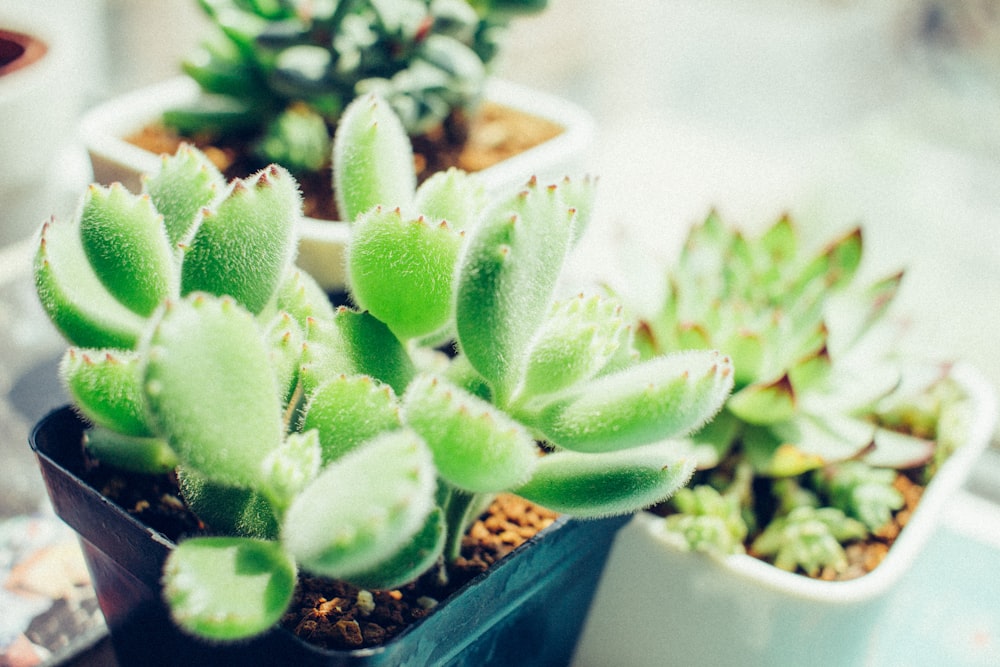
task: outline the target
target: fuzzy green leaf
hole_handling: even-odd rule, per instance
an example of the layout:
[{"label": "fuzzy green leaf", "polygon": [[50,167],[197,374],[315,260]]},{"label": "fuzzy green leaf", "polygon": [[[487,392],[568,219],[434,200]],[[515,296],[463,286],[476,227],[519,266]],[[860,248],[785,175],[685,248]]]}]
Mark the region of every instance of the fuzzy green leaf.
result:
[{"label": "fuzzy green leaf", "polygon": [[34,260],[34,273],[36,290],[42,305],[52,322],[71,343],[81,347],[130,349],[135,347],[145,324],[143,318],[125,307],[108,292],[98,279],[85,256],[75,223],[52,221],[43,225],[40,244]]},{"label": "fuzzy green leaf", "polygon": [[597,517],[631,513],[666,500],[689,481],[694,471],[694,461],[679,460],[674,446],[668,444],[639,447],[627,451],[591,454],[563,451],[544,456],[539,461],[534,474],[528,483],[513,490],[516,494],[550,509],[580,517]]},{"label": "fuzzy green leaf", "polygon": [[356,99],[345,109],[338,126],[333,146],[334,187],[339,213],[344,220],[352,222],[361,214],[379,204],[388,207],[409,206],[414,197],[416,186],[413,154],[409,139],[399,119],[386,102],[375,95],[367,95]]},{"label": "fuzzy green leaf", "polygon": [[172,618],[181,627],[198,635],[219,640],[228,640],[249,637],[262,633],[279,621],[291,600],[296,581],[296,566],[277,543],[240,538],[214,537],[198,537],[181,542],[169,555],[164,567],[164,595],[170,607]]},{"label": "fuzzy green leaf", "polygon": [[176,293],[177,278],[173,250],[165,231],[162,220],[149,197],[132,195],[121,184],[114,184],[109,188],[92,185],[84,199],[80,212],[80,236],[84,251],[99,280],[118,301],[141,316],[149,316],[159,305],[163,299]]},{"label": "fuzzy green leaf", "polygon": [[395,394],[389,386],[373,380],[367,375],[340,375],[323,383],[311,394],[301,426],[302,430],[316,429],[319,435],[324,465],[335,460],[381,432],[401,427],[400,407]]},{"label": "fuzzy green leaf", "polygon": [[360,307],[369,311],[388,326],[398,338],[405,339],[428,336],[443,328],[451,319],[455,268],[462,238],[445,224],[431,224],[422,217],[415,219],[404,218],[399,211],[377,207],[355,219],[353,227],[348,263],[352,297]]},{"label": "fuzzy green leaf", "polygon": [[286,547],[308,571],[324,576],[348,579],[353,575],[367,572],[373,564],[390,558],[412,540],[424,525],[434,506],[436,478],[432,456],[426,445],[412,431],[399,430],[381,435],[349,453],[327,467],[297,498],[288,510],[282,530],[282,540]]},{"label": "fuzzy green leaf", "polygon": [[350,582],[358,587],[386,590],[397,588],[414,580],[433,566],[441,556],[445,545],[446,529],[443,514],[439,508],[435,508],[429,515],[424,525],[410,542],[388,559],[365,571],[351,575]]},{"label": "fuzzy green leaf", "polygon": [[275,300],[275,308],[280,312],[286,312],[294,318],[303,332],[307,327],[309,318],[330,321],[334,318],[334,309],[327,295],[312,276],[307,273],[293,268],[287,272],[279,287]]},{"label": "fuzzy green leaf", "polygon": [[472,233],[460,265],[456,295],[456,325],[460,346],[478,372],[486,378],[498,393],[502,404],[520,382],[531,337],[546,317],[569,246],[574,222],[573,214],[563,201],[556,186],[542,187],[533,180],[521,194],[495,208]]},{"label": "fuzzy green leaf", "polygon": [[414,203],[414,210],[431,222],[447,221],[451,228],[460,231],[473,229],[479,223],[479,215],[486,205],[486,196],[484,187],[476,175],[453,168],[432,175],[417,188]]},{"label": "fuzzy green leaf", "polygon": [[367,375],[388,385],[399,395],[404,391],[415,371],[413,364],[405,349],[385,324],[378,320],[369,313],[360,313],[342,306],[337,310],[332,323],[319,320],[311,320],[306,335],[307,341],[303,357],[304,368],[300,372],[306,392],[314,391],[322,379],[341,375]]},{"label": "fuzzy green leaf", "polygon": [[260,462],[283,441],[282,409],[271,363],[270,350],[254,318],[231,299],[198,294],[177,302],[170,302],[151,336],[145,382],[148,404],[158,433],[164,437],[187,465],[223,484],[257,488],[261,482]]},{"label": "fuzzy green leaf", "polygon": [[280,446],[269,452],[262,462],[263,487],[276,507],[283,509],[290,503],[294,496],[307,486],[317,475],[321,467],[322,457],[318,433],[315,429],[302,432],[293,432],[288,434]]},{"label": "fuzzy green leaf", "polygon": [[694,351],[660,357],[571,388],[545,407],[537,417],[525,417],[555,445],[583,452],[613,451],[681,436],[702,426],[720,410],[733,386],[732,368],[728,359],[715,352]]},{"label": "fuzzy green leaf", "polygon": [[127,435],[98,426],[87,431],[85,435],[85,444],[90,453],[102,462],[130,471],[145,474],[166,474],[177,466],[179,461],[176,455],[165,441],[158,438]]},{"label": "fuzzy green leaf", "polygon": [[523,427],[485,401],[472,395],[440,378],[421,374],[412,382],[403,398],[404,421],[420,435],[431,449],[440,476],[458,488],[474,493],[486,493],[502,491],[523,483],[529,478],[537,460],[538,450],[533,439]]},{"label": "fuzzy green leaf", "polygon": [[77,408],[93,423],[126,435],[143,437],[152,435],[146,420],[145,407],[141,377],[140,359],[134,352],[109,350],[88,350],[77,348],[70,348],[63,357],[60,366],[60,375]]},{"label": "fuzzy green leaf", "polygon": [[283,403],[287,403],[292,396],[297,385],[298,377],[298,372],[301,362],[304,339],[304,334],[294,319],[286,313],[281,312],[267,326],[265,332],[266,339],[270,345],[271,360],[279,393]]},{"label": "fuzzy green leaf", "polygon": [[599,373],[615,355],[621,345],[623,329],[627,329],[619,303],[598,297],[581,296],[554,304],[550,315],[539,330],[531,347],[523,385],[519,392],[526,397],[555,392],[578,382],[589,380]]},{"label": "fuzzy green leaf", "polygon": [[561,194],[565,203],[574,211],[575,217],[573,235],[574,241],[578,241],[584,234],[591,220],[597,193],[597,178],[587,177],[573,179],[566,177],[559,184]]},{"label": "fuzzy green leaf", "polygon": [[206,524],[209,532],[215,534],[249,537],[260,539],[276,539],[278,535],[278,523],[271,505],[262,494],[246,489],[219,484],[210,480],[188,468],[182,466],[177,469],[179,486],[186,505]]},{"label": "fuzzy green leaf", "polygon": [[154,175],[147,175],[143,180],[143,191],[148,194],[157,210],[163,217],[163,222],[171,247],[186,241],[198,222],[202,208],[210,205],[223,190],[226,184],[222,175],[212,162],[199,150],[184,143],[177,151],[174,156],[162,156],[160,170]]},{"label": "fuzzy green leaf", "polygon": [[235,183],[230,193],[215,209],[204,212],[201,224],[185,252],[182,271],[182,294],[203,291],[219,296],[229,295],[253,313],[259,313],[274,296],[294,256],[296,223],[300,215],[301,203],[296,182],[283,168],[273,165],[267,169]]}]

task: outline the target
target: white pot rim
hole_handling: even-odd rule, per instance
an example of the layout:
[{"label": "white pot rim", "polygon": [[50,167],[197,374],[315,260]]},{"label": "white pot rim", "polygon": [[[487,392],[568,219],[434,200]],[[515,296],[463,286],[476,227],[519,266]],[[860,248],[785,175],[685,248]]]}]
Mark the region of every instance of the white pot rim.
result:
[{"label": "white pot rim", "polygon": [[[487,83],[483,100],[492,101],[552,121],[564,129],[559,135],[518,155],[476,173],[488,191],[494,193],[520,186],[533,176],[545,179],[561,178],[584,161],[595,134],[595,124],[589,113],[569,101],[513,82],[491,79]],[[130,173],[133,182],[124,184],[129,187],[137,187],[139,174],[156,172],[162,157],[124,141],[123,137],[139,130],[167,108],[193,100],[201,93],[196,83],[187,76],[179,76],[120,95],[94,107],[83,116],[80,125],[81,138],[95,164],[102,163],[118,174]],[[299,242],[298,263],[325,288],[331,290],[343,289],[345,281],[342,262],[349,235],[349,225],[342,221],[329,221],[304,217],[298,227]]]}]

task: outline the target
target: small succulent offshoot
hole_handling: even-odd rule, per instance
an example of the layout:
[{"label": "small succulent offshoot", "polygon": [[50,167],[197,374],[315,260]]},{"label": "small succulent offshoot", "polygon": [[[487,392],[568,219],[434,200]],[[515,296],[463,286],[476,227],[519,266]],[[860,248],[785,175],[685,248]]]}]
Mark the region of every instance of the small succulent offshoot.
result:
[{"label": "small succulent offshoot", "polygon": [[334,3],[299,0],[198,0],[213,29],[200,48],[183,62],[183,71],[199,85],[203,95],[193,104],[168,110],[163,121],[187,136],[248,136],[263,162],[278,162],[296,173],[317,171],[329,161],[329,144],[338,118],[353,98],[375,92],[389,101],[412,137],[425,134],[445,125],[453,114],[468,111],[479,102],[491,66],[511,18],[544,10],[546,0],[342,0]]},{"label": "small succulent offshoot", "polygon": [[[845,570],[842,542],[863,538],[885,525],[902,505],[902,496],[892,485],[899,471],[931,470],[952,451],[960,435],[963,400],[945,365],[906,361],[894,353],[896,333],[885,318],[902,280],[901,272],[864,285],[857,280],[862,258],[861,229],[853,229],[813,254],[806,249],[792,220],[784,216],[754,238],[726,226],[716,213],[691,229],[676,266],[668,275],[666,302],[658,313],[640,322],[636,343],[650,359],[674,349],[721,349],[734,360],[735,388],[720,416],[687,439],[687,450],[699,460],[693,493],[706,499],[700,485],[711,484],[729,504],[737,499],[748,524],[752,551],[772,556],[778,566],[813,573],[820,567]],[[672,517],[667,521],[691,548],[721,553],[742,553],[729,532],[691,529],[707,522],[705,501],[692,505],[684,494],[674,500],[674,509],[686,518]],[[709,533],[719,536],[713,546],[705,546]],[[751,480],[735,475],[733,471],[748,471]],[[792,536],[801,536],[802,546],[795,545]]]},{"label": "small succulent offshoot", "polygon": [[683,352],[641,361],[632,346],[632,329],[614,298],[561,294],[560,267],[586,223],[594,193],[593,179],[569,180],[550,185],[531,180],[521,189],[489,201],[473,176],[452,170],[415,187],[410,169],[413,148],[388,102],[369,95],[349,105],[336,138],[338,192],[354,218],[348,256],[349,287],[356,307],[333,307],[313,280],[293,265],[300,197],[293,178],[278,166],[227,185],[196,149],[184,148],[144,181],[144,193],[131,194],[119,186],[91,188],[75,218],[47,223],[35,264],[39,297],[52,320],[74,346],[63,363],[63,377],[80,412],[92,422],[88,444],[104,461],[143,471],[176,469],[183,497],[214,534],[182,540],[167,561],[163,588],[177,623],[191,632],[221,641],[250,636],[273,627],[289,604],[299,570],[372,588],[394,588],[457,558],[462,534],[495,493],[512,492],[553,510],[585,518],[629,513],[666,499],[689,480],[694,466],[668,442],[704,425],[722,406],[734,382],[730,360],[714,350]]}]

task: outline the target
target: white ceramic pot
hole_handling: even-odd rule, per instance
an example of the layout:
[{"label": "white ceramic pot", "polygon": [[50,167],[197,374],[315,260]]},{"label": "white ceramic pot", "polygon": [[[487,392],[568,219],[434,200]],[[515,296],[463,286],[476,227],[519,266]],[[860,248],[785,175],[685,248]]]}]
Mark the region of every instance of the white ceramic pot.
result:
[{"label": "white ceramic pot", "polygon": [[0,6],[0,53],[5,54],[0,61],[0,162],[3,166],[3,177],[0,181],[0,245],[6,245],[29,236],[63,198],[67,178],[77,181],[90,175],[80,176],[80,169],[67,152],[81,103],[82,87],[74,78],[82,74],[74,71],[73,55],[60,20],[44,12],[27,12],[18,4]]},{"label": "white ceramic pot", "polygon": [[[138,191],[140,174],[159,169],[159,157],[128,143],[122,138],[158,118],[164,109],[190,102],[198,95],[198,88],[191,79],[180,77],[131,92],[96,107],[83,117],[81,132],[93,166],[95,181],[102,183],[120,182],[133,191]],[[564,128],[562,133],[547,142],[477,173],[489,191],[496,192],[516,187],[533,175],[546,179],[554,179],[583,170],[594,133],[594,123],[588,113],[568,101],[506,81],[494,80],[487,85],[486,99],[551,121]],[[301,224],[297,263],[328,290],[342,290],[345,284],[344,255],[349,229],[346,223],[305,218]]]},{"label": "white ceramic pot", "polygon": [[993,388],[980,374],[965,366],[957,366],[955,375],[972,399],[973,417],[967,442],[950,457],[926,489],[917,509],[882,563],[872,573],[846,583],[821,581],[784,571],[745,554],[719,558],[679,550],[664,539],[665,520],[650,513],[639,513],[618,535],[599,587],[573,664],[577,667],[605,667],[612,664],[633,667],[756,665],[869,665],[876,643],[875,630],[893,587],[916,559],[936,527],[946,501],[960,489],[990,441],[996,424],[997,408]]}]

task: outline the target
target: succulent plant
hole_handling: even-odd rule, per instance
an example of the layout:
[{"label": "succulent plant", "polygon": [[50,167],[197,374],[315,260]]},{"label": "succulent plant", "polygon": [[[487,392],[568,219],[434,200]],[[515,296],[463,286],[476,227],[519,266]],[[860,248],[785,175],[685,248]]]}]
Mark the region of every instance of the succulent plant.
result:
[{"label": "succulent plant", "polygon": [[819,508],[808,506],[799,506],[788,514],[777,518],[754,540],[751,549],[760,555],[773,557],[775,566],[788,571],[802,570],[810,576],[816,576],[824,567],[839,572],[846,570],[848,562],[842,543],[866,537],[867,531],[863,523],[845,515],[843,511],[830,507]]},{"label": "succulent plant", "polygon": [[[895,333],[884,318],[901,283],[901,272],[863,286],[856,284],[862,258],[862,230],[852,230],[813,254],[807,250],[791,218],[783,216],[755,238],[726,226],[715,212],[690,231],[675,268],[669,273],[667,301],[659,312],[638,324],[637,345],[650,357],[675,349],[713,348],[724,351],[734,360],[735,388],[719,416],[685,442],[699,462],[698,482],[711,483],[728,495],[729,471],[750,467],[755,482],[738,482],[742,506],[772,542],[769,521],[787,522],[798,506],[839,507],[874,531],[886,523],[902,501],[890,486],[897,470],[925,467],[951,448],[946,416],[960,402],[944,366],[905,362],[895,354]],[[731,544],[720,542],[716,548],[732,553]],[[803,569],[813,570],[813,561],[806,560]]]},{"label": "succulent plant", "polygon": [[213,25],[213,35],[183,63],[183,70],[199,85],[204,95],[193,105],[168,111],[163,121],[187,135],[248,135],[263,160],[283,164],[294,172],[319,170],[328,160],[331,133],[346,104],[358,96],[372,91],[388,99],[412,136],[424,134],[443,125],[456,110],[466,111],[479,101],[489,66],[495,56],[505,27],[513,16],[543,10],[546,0],[467,1],[463,0],[351,0],[312,2],[301,0],[198,0]]},{"label": "succulent plant", "polygon": [[509,491],[559,512],[588,518],[627,513],[665,499],[687,482],[694,468],[666,440],[697,429],[719,410],[733,385],[729,360],[715,351],[693,351],[640,361],[631,346],[631,329],[612,298],[560,295],[559,270],[587,216],[595,182],[589,179],[545,185],[531,179],[523,189],[488,202],[472,176],[452,171],[413,186],[410,143],[386,101],[371,95],[352,102],[337,137],[344,210],[356,213],[348,255],[351,294],[358,307],[333,307],[311,279],[292,265],[299,197],[292,177],[278,166],[225,186],[195,149],[183,148],[134,196],[119,186],[91,188],[76,218],[46,224],[36,262],[37,287],[45,309],[75,347],[67,353],[62,372],[75,402],[94,425],[87,440],[103,459],[143,471],[175,467],[184,499],[214,533],[182,540],[168,559],[163,586],[177,623],[191,632],[222,641],[252,635],[275,624],[289,602],[299,569],[373,588],[392,588],[456,557],[465,528],[494,493]]}]

